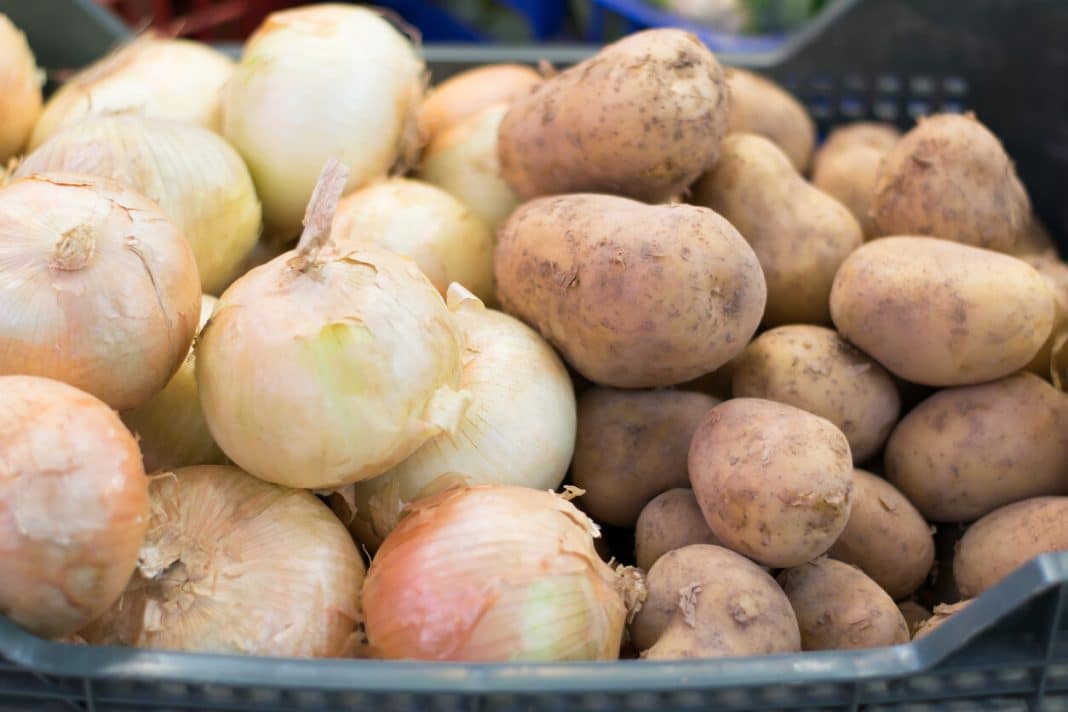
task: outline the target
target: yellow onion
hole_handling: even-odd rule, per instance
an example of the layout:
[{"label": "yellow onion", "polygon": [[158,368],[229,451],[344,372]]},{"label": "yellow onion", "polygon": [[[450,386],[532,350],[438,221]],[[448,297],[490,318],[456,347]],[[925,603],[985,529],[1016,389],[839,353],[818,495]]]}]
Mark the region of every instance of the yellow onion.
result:
[{"label": "yellow onion", "polygon": [[28,140],[41,112],[42,104],[42,75],[36,66],[35,60],[24,34],[19,31],[6,16],[0,13],[0,164],[19,153]]},{"label": "yellow onion", "polygon": [[29,149],[34,150],[62,128],[80,121],[89,116],[125,113],[197,123],[214,131],[219,129],[219,91],[233,72],[234,62],[227,55],[204,44],[189,40],[161,38],[146,33],[73,76],[48,100],[32,134]]},{"label": "yellow onion", "polygon": [[136,441],[123,426],[116,413],[94,397],[57,381],[29,376],[0,376],[0,612],[35,634],[56,637],[69,635],[110,607],[122,591],[135,566],[149,517],[148,487]]},{"label": "yellow onion", "polygon": [[314,489],[329,489],[383,473],[438,433],[455,428],[468,400],[459,390],[463,337],[439,294],[411,260],[378,248],[332,248],[328,241],[333,216],[346,175],[343,167],[330,163],[310,205],[305,232],[296,248],[249,272],[225,291],[197,343],[196,375],[205,416],[216,442],[230,459],[251,474],[271,482]]},{"label": "yellow onion", "polygon": [[193,251],[204,292],[215,294],[231,279],[260,236],[261,210],[248,169],[234,150],[220,136],[192,123],[132,116],[109,116],[89,119],[62,130],[28,156],[15,172],[15,177],[51,171],[90,174],[110,178],[155,201],[183,232]]},{"label": "yellow onion", "polygon": [[[122,414],[123,421],[138,438],[146,473],[183,466],[224,463],[224,456],[214,441],[203,416],[195,375],[195,355],[192,347],[182,364],[166,386],[146,403]],[[199,329],[203,327],[211,315],[217,301],[214,297],[203,295],[201,304]]]},{"label": "yellow onion", "polygon": [[419,124],[424,140],[431,141],[438,134],[483,109],[499,102],[508,102],[542,81],[541,75],[530,66],[511,64],[489,64],[462,72],[441,83],[428,93],[419,109]]},{"label": "yellow onion", "polygon": [[363,544],[375,547],[394,525],[404,505],[446,484],[506,484],[548,490],[557,488],[564,479],[574,450],[576,431],[576,402],[570,377],[560,358],[542,337],[517,319],[498,311],[486,309],[470,292],[455,284],[449,289],[448,304],[465,335],[466,346],[460,386],[470,393],[471,401],[457,430],[436,436],[389,472],[355,485],[355,528]]},{"label": "yellow onion", "polygon": [[360,597],[364,576],[364,563],[349,534],[325,504],[309,493],[264,483],[233,467],[201,465],[155,476],[150,484],[151,520],[133,577],[116,603],[103,616],[80,632],[87,642],[190,651],[297,657],[333,657],[353,654],[359,643]]},{"label": "yellow onion", "polygon": [[333,156],[351,168],[346,193],[384,174],[419,144],[415,116],[422,93],[424,65],[409,41],[372,9],[348,5],[324,3],[272,13],[248,40],[241,61],[223,93],[223,133],[247,162],[263,205],[266,230],[271,238],[288,239],[299,233],[301,218],[323,163]]},{"label": "yellow onion", "polygon": [[410,179],[395,178],[371,185],[342,199],[334,220],[331,240],[337,245],[376,245],[412,258],[443,296],[452,282],[459,282],[484,300],[493,298],[493,236],[483,222],[462,203],[447,192],[428,184]]},{"label": "yellow onion", "polygon": [[200,301],[199,280],[190,247],[174,224],[148,199],[112,181],[98,177],[56,173],[36,175],[17,180],[0,191],[0,374],[40,375],[65,382],[93,394],[117,410],[138,407],[163,388],[185,358],[196,328]]},{"label": "yellow onion", "polygon": [[633,570],[615,571],[600,559],[594,547],[597,526],[563,497],[550,492],[500,485],[450,489],[412,504],[372,561],[364,591],[365,624],[372,655],[391,659],[410,658],[426,660],[489,661],[609,660],[617,658],[629,609],[636,610],[642,592]]}]

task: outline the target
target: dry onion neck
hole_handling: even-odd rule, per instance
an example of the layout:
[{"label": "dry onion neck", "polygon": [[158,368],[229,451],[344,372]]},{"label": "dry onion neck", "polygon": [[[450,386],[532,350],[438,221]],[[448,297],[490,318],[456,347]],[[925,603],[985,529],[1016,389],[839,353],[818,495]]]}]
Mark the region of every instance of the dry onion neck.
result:
[{"label": "dry onion neck", "polygon": [[323,250],[329,244],[333,219],[350,173],[349,168],[336,159],[331,157],[326,163],[316,184],[304,218],[304,228],[296,248],[296,254],[288,261],[288,266],[297,273],[306,274],[319,266],[320,262],[319,258]]},{"label": "dry onion neck", "polygon": [[63,233],[57,242],[49,263],[53,268],[64,271],[77,271],[85,268],[92,261],[96,247],[96,242],[91,226],[84,224],[80,224]]}]

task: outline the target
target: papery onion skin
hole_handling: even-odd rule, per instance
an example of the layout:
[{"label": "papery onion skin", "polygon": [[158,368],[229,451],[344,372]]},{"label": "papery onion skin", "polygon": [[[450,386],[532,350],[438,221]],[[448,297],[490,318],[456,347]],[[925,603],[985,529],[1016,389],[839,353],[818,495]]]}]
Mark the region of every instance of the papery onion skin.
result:
[{"label": "papery onion skin", "polygon": [[88,116],[125,113],[192,122],[214,131],[219,131],[219,91],[233,73],[234,61],[225,54],[205,44],[193,41],[144,35],[122,47],[72,77],[49,99],[31,137],[28,149],[34,150],[62,128],[80,121]]},{"label": "papery onion skin", "polygon": [[202,466],[179,469],[153,478],[150,488],[152,508],[151,521],[134,575],[122,596],[108,612],[81,632],[88,642],[186,651],[296,657],[334,657],[352,654],[359,643],[360,599],[365,564],[347,531],[328,508],[311,493],[267,484],[231,466]]},{"label": "papery onion skin", "polygon": [[250,176],[241,158],[219,135],[193,123],[126,115],[88,118],[62,130],[30,154],[15,171],[15,178],[43,172],[66,172],[96,175],[112,179],[156,202],[182,231],[192,248],[204,292],[215,295],[231,279],[260,236],[262,211]]},{"label": "papery onion skin", "polygon": [[422,102],[419,112],[419,125],[425,141],[432,141],[435,136],[485,108],[499,102],[508,102],[542,81],[541,75],[529,66],[513,64],[489,64],[459,73],[433,88]]},{"label": "papery onion skin", "polygon": [[382,175],[419,144],[415,115],[422,96],[424,65],[409,41],[372,9],[338,4],[324,3],[272,13],[248,40],[241,62],[223,92],[223,133],[247,162],[264,208],[265,229],[269,238],[286,240],[298,234],[303,213],[325,159],[335,157],[351,169],[347,193]]},{"label": "papery onion skin", "polygon": [[200,302],[199,280],[191,250],[181,233],[152,201],[109,180],[96,177],[58,173],[37,175],[17,180],[0,191],[0,374],[37,375],[63,381],[90,393],[118,410],[140,406],[165,386],[187,354],[197,325]]},{"label": "papery onion skin", "polygon": [[35,59],[24,34],[4,15],[0,12],[0,164],[19,153],[28,140],[42,109],[41,76],[36,66]]},{"label": "papery onion skin", "polygon": [[627,611],[623,578],[600,559],[594,548],[595,524],[558,494],[519,487],[489,485],[452,489],[414,503],[384,543],[371,564],[364,590],[365,623],[372,655],[390,659],[477,661],[611,660],[618,657]]},{"label": "papery onion skin", "polygon": [[104,611],[118,598],[135,566],[149,518],[148,487],[136,441],[112,410],[96,398],[63,383],[31,376],[0,376],[0,612],[35,634],[52,637],[67,636]]}]

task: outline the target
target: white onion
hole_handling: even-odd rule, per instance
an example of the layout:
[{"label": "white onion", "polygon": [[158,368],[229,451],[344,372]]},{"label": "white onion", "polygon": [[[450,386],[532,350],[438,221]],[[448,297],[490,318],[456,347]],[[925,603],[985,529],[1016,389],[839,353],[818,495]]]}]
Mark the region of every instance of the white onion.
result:
[{"label": "white onion", "polygon": [[42,75],[37,68],[33,54],[24,34],[19,31],[6,16],[0,13],[0,165],[19,153],[28,140],[42,110]]},{"label": "white onion", "polygon": [[470,116],[493,104],[510,101],[542,81],[541,75],[529,66],[512,64],[488,64],[461,72],[434,87],[427,95],[419,109],[419,124],[424,140],[429,142],[440,133]]}]

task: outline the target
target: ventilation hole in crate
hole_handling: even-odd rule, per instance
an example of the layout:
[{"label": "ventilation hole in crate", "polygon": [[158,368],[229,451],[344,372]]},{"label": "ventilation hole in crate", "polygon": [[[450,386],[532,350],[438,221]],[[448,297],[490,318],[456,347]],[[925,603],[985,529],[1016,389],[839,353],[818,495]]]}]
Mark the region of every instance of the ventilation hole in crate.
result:
[{"label": "ventilation hole in crate", "polygon": [[810,113],[814,119],[821,120],[831,118],[834,114],[832,103],[827,97],[817,97],[810,98],[808,106]]},{"label": "ventilation hole in crate", "polygon": [[841,99],[839,105],[839,111],[842,116],[850,120],[857,120],[863,118],[867,112],[867,104],[863,98],[846,96]]},{"label": "ventilation hole in crate", "polygon": [[1029,687],[1034,683],[1034,672],[1028,668],[1010,667],[998,668],[990,671],[989,675],[1001,685],[1009,685],[1014,686],[1025,685]]},{"label": "ventilation hole in crate", "polygon": [[868,87],[868,80],[864,75],[850,74],[842,78],[841,86],[843,91],[852,92],[866,92]]},{"label": "ventilation hole in crate", "polygon": [[[624,709],[633,710],[658,710],[664,708],[663,700],[656,693],[640,692],[631,692],[624,696],[622,700]],[[590,709],[603,709],[599,707]],[[617,708],[619,699],[617,696]]]},{"label": "ventilation hole in crate", "polygon": [[1047,673],[1047,686],[1054,687],[1068,688],[1068,663],[1061,663],[1059,664],[1052,664],[1048,666]]},{"label": "ventilation hole in crate", "polygon": [[882,121],[893,122],[897,121],[900,112],[897,101],[884,100],[880,100],[873,103],[872,110],[872,114],[878,119]]},{"label": "ventilation hole in crate", "polygon": [[327,698],[324,692],[316,690],[295,690],[289,692],[286,696],[286,708],[297,710],[305,709],[312,710],[319,710],[328,709],[326,702]]},{"label": "ventilation hole in crate", "polygon": [[919,96],[929,96],[934,94],[936,89],[936,82],[931,77],[925,76],[914,76],[909,79],[909,90],[911,94]]},{"label": "ventilation hole in crate", "polygon": [[914,99],[909,101],[906,106],[906,112],[908,116],[914,119],[918,118],[922,116],[926,116],[932,113],[932,108],[930,103],[926,101],[918,99]]},{"label": "ventilation hole in crate", "polygon": [[809,85],[810,91],[821,94],[829,94],[835,92],[835,83],[833,78],[828,75],[816,75],[810,78]]},{"label": "ventilation hole in crate", "polygon": [[965,112],[965,105],[959,101],[945,100],[941,103],[940,110],[945,113],[953,113],[957,114]]},{"label": "ventilation hole in crate", "polygon": [[949,76],[942,79],[942,87],[943,91],[946,96],[959,97],[966,95],[968,91],[968,83],[963,77]]},{"label": "ventilation hole in crate", "polygon": [[273,688],[265,688],[260,687],[256,688],[247,688],[245,691],[246,700],[261,705],[277,705],[281,697],[281,691]]},{"label": "ventilation hole in crate", "polygon": [[949,684],[957,690],[962,691],[977,690],[982,689],[988,685],[987,675],[980,671],[966,671],[953,674],[948,679]]},{"label": "ventilation hole in crate", "polygon": [[893,93],[900,93],[902,86],[901,79],[895,75],[886,74],[875,77],[874,86],[877,92],[890,94]]},{"label": "ventilation hole in crate", "polygon": [[684,709],[705,710],[707,705],[707,698],[701,692],[695,691],[679,691],[671,694],[667,700],[666,709]]}]

